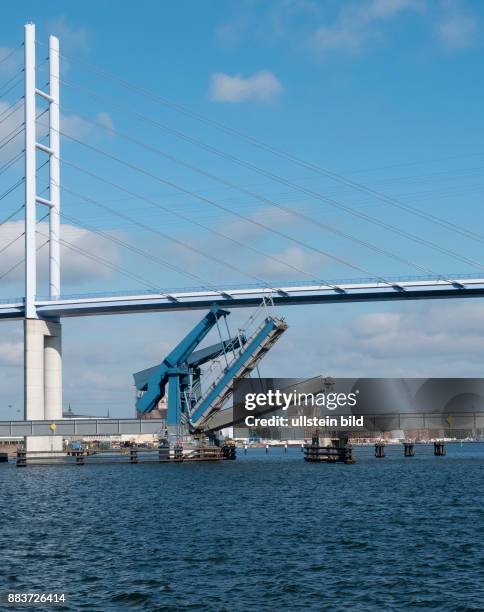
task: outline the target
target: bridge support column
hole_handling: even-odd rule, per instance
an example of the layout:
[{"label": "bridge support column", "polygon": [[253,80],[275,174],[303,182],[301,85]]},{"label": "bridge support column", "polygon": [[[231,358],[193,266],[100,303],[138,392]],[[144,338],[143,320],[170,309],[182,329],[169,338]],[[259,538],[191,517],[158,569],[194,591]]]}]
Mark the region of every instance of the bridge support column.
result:
[{"label": "bridge support column", "polygon": [[[62,418],[62,363],[61,340],[61,323],[36,319],[24,319],[24,420],[58,420]],[[26,451],[62,451],[62,438],[58,436],[26,436]]]}]

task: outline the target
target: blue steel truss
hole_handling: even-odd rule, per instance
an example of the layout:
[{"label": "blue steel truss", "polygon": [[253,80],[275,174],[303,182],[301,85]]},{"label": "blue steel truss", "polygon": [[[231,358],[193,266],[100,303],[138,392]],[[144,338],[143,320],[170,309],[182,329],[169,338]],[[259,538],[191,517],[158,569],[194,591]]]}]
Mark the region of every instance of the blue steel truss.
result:
[{"label": "blue steel truss", "polygon": [[[153,411],[168,389],[167,416],[167,426],[187,425],[190,431],[203,431],[203,423],[213,412],[222,408],[233,391],[234,379],[248,375],[271,346],[286,329],[287,325],[283,319],[267,316],[257,330],[248,338],[241,334],[218,343],[202,350],[194,351],[222,317],[226,317],[231,313],[214,305],[202,319],[169,354],[160,364],[133,374],[138,396],[136,407],[139,413],[147,413]],[[204,390],[204,382],[200,366],[223,355],[225,365],[217,376],[207,384],[208,389]]]}]

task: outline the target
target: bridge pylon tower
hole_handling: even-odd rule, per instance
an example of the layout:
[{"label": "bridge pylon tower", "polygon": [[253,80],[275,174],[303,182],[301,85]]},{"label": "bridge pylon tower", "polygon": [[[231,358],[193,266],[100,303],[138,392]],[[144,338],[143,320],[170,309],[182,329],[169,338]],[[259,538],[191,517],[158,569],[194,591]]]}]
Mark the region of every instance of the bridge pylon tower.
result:
[{"label": "bridge pylon tower", "polygon": [[[37,283],[37,242],[36,238],[37,206],[47,207],[49,219],[49,298],[54,300],[60,297],[60,130],[59,83],[59,42],[56,36],[50,36],[48,47],[49,79],[49,92],[36,87],[36,45],[35,24],[29,23],[24,26],[24,87],[25,173],[25,295],[24,340],[24,420],[57,420],[62,418],[62,374],[61,325],[59,319],[40,319],[36,307]],[[62,438],[53,437],[26,437],[26,451],[62,451]],[[49,131],[47,145],[37,141],[37,98],[42,98],[48,105]],[[37,193],[37,154],[48,156],[49,168],[49,180],[48,197],[43,197]]]}]

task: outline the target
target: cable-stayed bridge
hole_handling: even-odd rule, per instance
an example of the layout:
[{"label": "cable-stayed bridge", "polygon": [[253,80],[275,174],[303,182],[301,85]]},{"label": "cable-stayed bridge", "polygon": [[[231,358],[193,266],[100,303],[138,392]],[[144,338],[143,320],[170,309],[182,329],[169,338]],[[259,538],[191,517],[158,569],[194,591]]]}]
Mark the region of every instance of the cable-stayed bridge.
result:
[{"label": "cable-stayed bridge", "polygon": [[[349,178],[302,159],[133,84],[93,64],[83,63],[89,72],[155,104],[160,104],[288,164],[292,164],[395,211],[460,238],[457,246],[445,244],[432,235],[421,236],[410,226],[368,212],[365,207],[350,206],[329,191],[307,186],[281,172],[268,169],[158,119],[145,115],[138,107],[107,98],[99,89],[86,87],[59,72],[60,59],[76,62],[76,58],[65,58],[59,50],[59,41],[52,35],[47,46],[36,40],[34,24],[26,25],[24,43],[0,58],[0,66],[13,62],[23,50],[23,63],[0,87],[0,105],[1,201],[9,202],[24,187],[23,203],[12,210],[2,209],[0,227],[7,226],[23,213],[22,231],[0,244],[3,258],[23,240],[24,257],[0,270],[0,281],[24,270],[25,294],[17,298],[0,298],[0,320],[25,320],[25,418],[29,420],[59,419],[62,405],[61,319],[67,317],[204,309],[216,304],[224,308],[255,307],[265,299],[278,306],[356,302],[375,302],[484,297],[484,265],[465,251],[461,245],[484,242],[480,233]],[[208,169],[185,159],[172,150],[148,142],[141,134],[116,129],[102,113],[94,120],[84,116],[78,119],[86,127],[151,155],[238,194],[258,205],[311,228],[309,236],[283,228],[266,214],[252,214],[243,206],[234,206],[204,191],[197,191],[171,176],[167,177],[140,162],[137,155],[123,155],[120,148],[101,146],[92,138],[73,133],[72,108],[60,103],[60,85],[119,111],[150,131],[163,134],[243,170],[294,194],[351,219],[351,229],[328,222],[327,216],[315,215],[311,207],[288,205],[283,199],[227,178],[210,164]],[[213,211],[319,260],[356,273],[360,279],[334,280],[316,277],[297,257],[284,257],[181,207],[173,207],[122,179],[127,172],[194,201]],[[62,293],[61,289],[61,251],[87,260],[141,286],[133,292]],[[202,271],[101,227],[78,212],[61,210],[61,194],[83,204],[78,210],[96,211],[204,262]],[[114,247],[193,284],[188,288],[164,288],[158,276],[145,276],[143,267],[132,268],[63,235],[62,226],[67,225],[82,229]],[[125,209],[96,194],[113,192],[154,212],[211,237],[209,247],[176,232],[153,215],[146,221],[136,207]],[[396,276],[374,273],[361,257],[354,258],[327,245],[326,236],[409,270],[408,274]],[[244,265],[218,251],[217,244],[229,245],[233,253],[267,262],[300,280],[272,282],[256,267]],[[446,275],[421,260],[418,249],[426,249],[440,260],[449,259],[478,272]],[[43,297],[38,282],[39,253],[48,249],[49,294]],[[209,268],[212,264],[224,269],[233,277],[247,279],[238,283],[214,281]],[[81,160],[61,153],[61,139],[81,152]],[[61,166],[77,174],[77,188],[61,179]],[[359,228],[364,224],[389,237],[391,246]],[[116,178],[107,175],[98,165],[107,162],[117,165]],[[395,245],[399,239],[413,246],[404,250]],[[24,171],[20,178],[13,173],[23,164]],[[38,62],[37,55],[39,49],[48,56]],[[3,176],[16,179],[3,187]]]}]

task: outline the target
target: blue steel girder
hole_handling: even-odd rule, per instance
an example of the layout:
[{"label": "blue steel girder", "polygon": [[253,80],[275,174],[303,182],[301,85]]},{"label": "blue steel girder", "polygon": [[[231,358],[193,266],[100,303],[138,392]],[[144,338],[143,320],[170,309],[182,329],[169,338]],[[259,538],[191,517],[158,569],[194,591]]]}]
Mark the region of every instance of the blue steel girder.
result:
[{"label": "blue steel girder", "polygon": [[187,358],[187,364],[191,367],[197,367],[220,356],[225,352],[231,352],[241,347],[245,343],[246,339],[244,335],[236,336],[194,352]]},{"label": "blue steel girder", "polygon": [[219,318],[223,316],[227,316],[229,312],[222,309],[216,305],[212,305],[209,312],[202,319],[168,355],[161,364],[150,369],[149,377],[147,381],[143,379],[143,371],[134,375],[135,382],[137,389],[141,394],[136,403],[136,407],[139,412],[144,413],[152,411],[157,405],[159,401],[165,394],[165,387],[170,377],[170,370],[173,374],[173,369],[182,367],[187,361],[189,357],[210,331],[216,324]]},{"label": "blue steel girder", "polygon": [[224,370],[221,376],[213,385],[210,390],[193,409],[190,420],[190,424],[195,431],[213,411],[220,409],[232,392],[234,378],[246,376],[255,366],[257,362],[277,338],[282,333],[287,329],[287,325],[283,319],[275,319],[268,316],[255,335],[248,340],[243,349],[230,365]]}]

